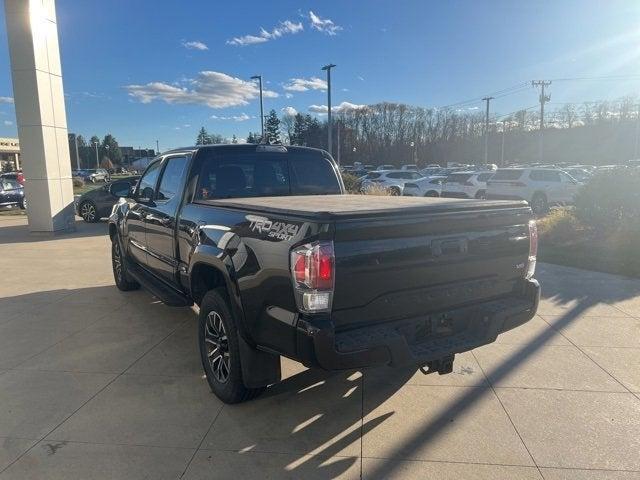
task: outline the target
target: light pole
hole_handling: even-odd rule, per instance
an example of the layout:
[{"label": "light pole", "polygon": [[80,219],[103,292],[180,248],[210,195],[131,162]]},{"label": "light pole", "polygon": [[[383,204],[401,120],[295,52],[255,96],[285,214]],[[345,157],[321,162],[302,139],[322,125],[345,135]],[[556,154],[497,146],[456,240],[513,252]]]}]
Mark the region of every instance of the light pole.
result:
[{"label": "light pole", "polygon": [[333,64],[329,64],[322,67],[322,70],[327,72],[327,91],[328,99],[327,97],[328,109],[328,151],[331,156],[332,154],[332,117],[331,94],[331,68],[337,66]]},{"label": "light pole", "polygon": [[501,156],[500,167],[504,167],[504,159],[505,139],[505,129],[506,125],[504,120],[502,123],[502,130],[501,149]]},{"label": "light pole", "polygon": [[159,146],[159,140],[156,140],[156,151],[158,155],[160,153]]},{"label": "light pole", "polygon": [[256,75],[251,77],[251,79],[256,80],[258,80],[259,84],[260,111],[261,129],[261,141],[263,141],[265,132],[264,129],[264,120],[263,99],[262,76],[263,75]]},{"label": "light pole", "polygon": [[412,163],[416,164],[416,153],[415,142],[411,140],[410,144],[412,151]]},{"label": "light pole", "polygon": [[99,168],[99,159],[98,150],[99,142],[94,142],[95,151],[96,155],[96,168]]}]

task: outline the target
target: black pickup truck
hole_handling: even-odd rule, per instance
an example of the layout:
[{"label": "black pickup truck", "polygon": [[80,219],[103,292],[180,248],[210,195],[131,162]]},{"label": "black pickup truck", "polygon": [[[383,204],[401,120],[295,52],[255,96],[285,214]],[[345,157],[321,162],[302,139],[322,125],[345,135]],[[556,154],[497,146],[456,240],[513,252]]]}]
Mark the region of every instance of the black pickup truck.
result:
[{"label": "black pickup truck", "polygon": [[499,334],[531,319],[537,310],[540,288],[534,277],[538,234],[527,202],[346,195],[337,165],[327,153],[317,149],[271,145],[218,145],[179,149],[162,154],[150,164],[133,191],[116,205],[109,220],[114,278],[118,288],[125,291],[144,286],[169,306],[199,305],[199,350],[211,390],[226,403],[240,402],[258,395],[267,385],[279,382],[281,354],[311,367],[335,370],[381,365],[422,367],[423,372],[451,373],[454,355],[494,341]]}]

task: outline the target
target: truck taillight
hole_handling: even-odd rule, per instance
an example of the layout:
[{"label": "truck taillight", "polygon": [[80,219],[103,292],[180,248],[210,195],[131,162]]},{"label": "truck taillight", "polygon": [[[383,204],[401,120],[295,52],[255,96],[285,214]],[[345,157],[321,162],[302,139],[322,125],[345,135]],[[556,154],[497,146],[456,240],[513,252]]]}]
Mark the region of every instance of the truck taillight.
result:
[{"label": "truck taillight", "polygon": [[529,227],[529,238],[530,242],[529,247],[529,253],[526,272],[525,276],[528,280],[532,278],[535,272],[536,264],[537,260],[538,240],[537,224],[535,220],[530,220],[528,225]]},{"label": "truck taillight", "polygon": [[335,256],[332,242],[321,241],[303,245],[292,250],[291,255],[291,270],[296,300],[299,309],[304,312],[320,312],[330,310],[333,293],[335,271]]}]

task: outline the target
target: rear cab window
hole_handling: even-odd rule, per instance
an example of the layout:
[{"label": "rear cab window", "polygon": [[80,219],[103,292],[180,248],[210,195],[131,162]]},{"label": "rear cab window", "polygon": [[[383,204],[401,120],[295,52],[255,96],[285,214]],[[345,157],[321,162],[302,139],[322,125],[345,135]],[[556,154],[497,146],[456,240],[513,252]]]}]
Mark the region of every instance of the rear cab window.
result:
[{"label": "rear cab window", "polygon": [[332,163],[319,152],[313,150],[265,151],[232,147],[203,149],[198,153],[200,165],[198,180],[193,199],[199,200],[272,196],[341,194],[342,190],[340,182]]}]

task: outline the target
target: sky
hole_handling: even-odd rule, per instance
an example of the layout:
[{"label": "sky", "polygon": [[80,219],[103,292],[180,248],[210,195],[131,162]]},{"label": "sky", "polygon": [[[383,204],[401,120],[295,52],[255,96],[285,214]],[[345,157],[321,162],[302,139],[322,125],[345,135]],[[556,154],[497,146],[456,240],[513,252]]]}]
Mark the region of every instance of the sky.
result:
[{"label": "sky", "polygon": [[[223,2],[212,0],[56,0],[69,131],[85,135],[112,133],[121,145],[153,147],[158,139],[161,150],[193,144],[200,126],[229,138],[234,134],[242,138],[260,129],[258,91],[250,76],[263,75],[265,111],[326,115],[327,98],[324,64],[337,64],[332,73],[332,103],[337,111],[385,101],[440,108],[449,105],[462,110],[484,108],[480,99],[489,93],[496,97],[491,104],[492,118],[537,105],[538,92],[530,85],[531,80],[552,79],[550,108],[566,103],[612,99],[640,93],[640,0],[566,0],[544,1],[496,0],[325,0],[321,1],[289,0]],[[5,22],[0,22],[0,136],[17,136]]]}]

